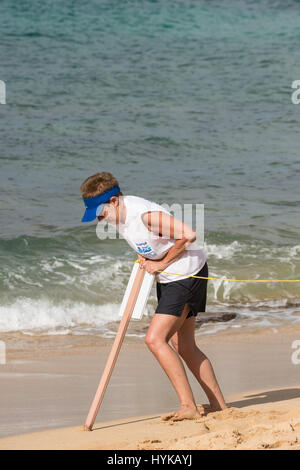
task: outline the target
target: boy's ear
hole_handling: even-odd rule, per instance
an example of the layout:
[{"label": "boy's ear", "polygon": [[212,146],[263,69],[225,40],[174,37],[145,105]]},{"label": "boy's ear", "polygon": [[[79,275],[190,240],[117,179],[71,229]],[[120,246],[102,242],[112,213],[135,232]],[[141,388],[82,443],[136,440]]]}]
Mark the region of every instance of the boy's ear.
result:
[{"label": "boy's ear", "polygon": [[119,198],[115,196],[113,196],[110,198],[110,202],[111,202],[116,206],[120,205],[119,204]]}]

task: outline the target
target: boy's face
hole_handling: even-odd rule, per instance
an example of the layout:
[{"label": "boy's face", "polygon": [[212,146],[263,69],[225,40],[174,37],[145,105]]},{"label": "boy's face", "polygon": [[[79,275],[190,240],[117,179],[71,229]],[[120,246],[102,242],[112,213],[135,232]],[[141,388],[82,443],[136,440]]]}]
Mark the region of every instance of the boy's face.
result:
[{"label": "boy's face", "polygon": [[115,225],[119,224],[119,218],[120,214],[119,211],[120,207],[119,202],[119,198],[115,196],[111,197],[109,202],[105,203],[102,209],[101,213],[97,218],[99,222],[103,221],[104,220],[108,223]]}]

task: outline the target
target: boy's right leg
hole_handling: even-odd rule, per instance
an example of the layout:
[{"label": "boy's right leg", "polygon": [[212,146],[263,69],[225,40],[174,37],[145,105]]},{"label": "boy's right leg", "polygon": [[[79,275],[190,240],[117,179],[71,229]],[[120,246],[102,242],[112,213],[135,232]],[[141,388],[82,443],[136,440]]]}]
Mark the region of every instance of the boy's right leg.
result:
[{"label": "boy's right leg", "polygon": [[175,316],[168,314],[164,314],[156,313],[153,318],[146,334],[145,341],[149,349],[154,355],[166,373],[178,395],[180,402],[180,408],[174,415],[179,419],[195,419],[202,416],[197,408],[191,388],[187,378],[185,369],[182,361],[180,357],[168,343],[170,339],[180,328],[184,322],[188,313],[188,308],[187,304],[184,308],[180,317]]},{"label": "boy's right leg", "polygon": [[204,353],[198,348],[195,342],[195,317],[193,316],[184,321],[184,322],[180,329],[172,336],[171,341],[174,348],[184,360],[189,369],[190,369],[205,392],[210,402],[210,411],[218,411],[227,408],[224,398],[217,381],[211,363]]}]

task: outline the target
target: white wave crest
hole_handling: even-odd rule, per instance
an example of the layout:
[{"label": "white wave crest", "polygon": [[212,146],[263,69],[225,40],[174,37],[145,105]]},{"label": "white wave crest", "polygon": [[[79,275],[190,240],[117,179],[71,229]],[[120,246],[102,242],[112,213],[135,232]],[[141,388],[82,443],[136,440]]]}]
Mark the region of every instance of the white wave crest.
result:
[{"label": "white wave crest", "polygon": [[66,329],[84,325],[96,328],[104,325],[110,322],[118,321],[119,304],[92,305],[82,302],[76,302],[66,301],[57,305],[49,299],[43,299],[35,300],[27,298],[18,298],[15,302],[10,305],[5,305],[0,307],[0,332],[32,330],[53,330],[57,328],[62,328]]},{"label": "white wave crest", "polygon": [[220,244],[220,245],[204,243],[203,251],[209,256],[212,256],[218,259],[224,259],[232,257],[236,252],[238,252],[242,251],[243,247],[243,245],[237,241],[233,241],[232,243],[228,245],[223,244],[225,245]]}]

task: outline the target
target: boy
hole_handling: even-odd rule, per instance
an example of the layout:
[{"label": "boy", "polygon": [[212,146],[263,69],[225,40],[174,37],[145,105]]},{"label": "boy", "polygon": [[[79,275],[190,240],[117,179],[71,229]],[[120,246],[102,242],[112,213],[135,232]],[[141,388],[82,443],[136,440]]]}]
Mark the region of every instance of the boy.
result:
[{"label": "boy", "polygon": [[[202,387],[210,402],[210,412],[225,409],[226,405],[209,359],[200,351],[195,342],[195,321],[198,311],[204,312],[206,304],[207,280],[188,277],[183,275],[209,276],[205,254],[195,245],[196,233],[192,228],[175,218],[163,207],[151,201],[135,196],[123,196],[116,178],[109,172],[95,173],[86,179],[80,187],[86,208],[82,222],[89,222],[96,219],[115,225],[120,234],[137,253],[140,260],[140,268],[152,274],[156,273],[158,305],[145,337],[146,344],[168,376],[180,400],[180,409],[163,416],[162,419],[177,421],[185,419],[198,419],[204,412],[203,407],[197,408],[181,357]],[[182,276],[156,272],[165,270],[182,274]],[[170,339],[173,349],[169,344]]]}]

